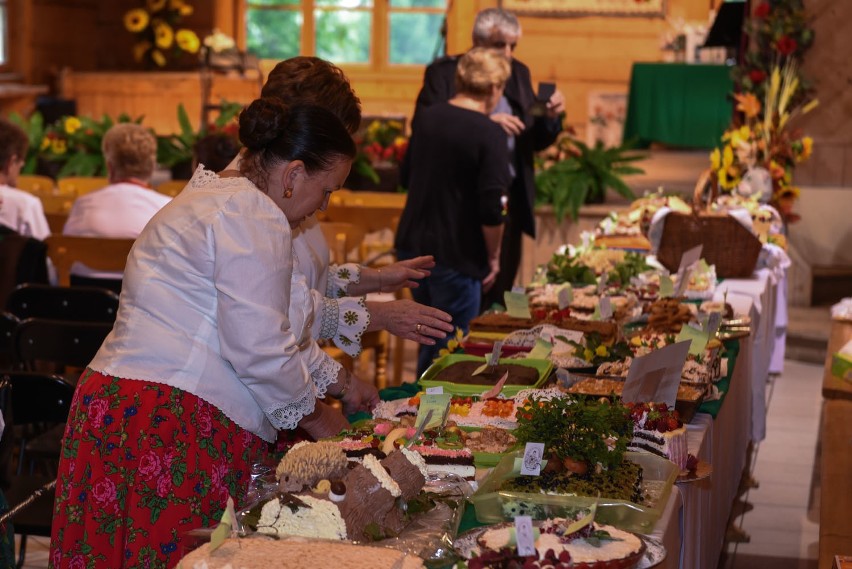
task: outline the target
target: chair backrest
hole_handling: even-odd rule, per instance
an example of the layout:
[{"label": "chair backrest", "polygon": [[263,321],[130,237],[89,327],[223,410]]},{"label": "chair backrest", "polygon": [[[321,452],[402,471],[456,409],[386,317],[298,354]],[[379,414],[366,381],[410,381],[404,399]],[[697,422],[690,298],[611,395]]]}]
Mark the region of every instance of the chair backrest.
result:
[{"label": "chair backrest", "polygon": [[19,189],[38,195],[51,194],[55,188],[56,185],[53,179],[47,176],[39,175],[22,175],[24,174],[18,176],[15,186]]},{"label": "chair backrest", "polygon": [[20,235],[10,229],[0,226],[0,309],[4,306],[8,296],[18,284],[28,282],[47,283],[48,279],[46,259],[46,247],[43,242],[33,238]]},{"label": "chair backrest", "polygon": [[38,423],[61,423],[66,421],[69,414],[75,387],[58,375],[29,372],[3,372],[0,376],[0,383],[7,382],[11,385],[11,421],[17,426]]},{"label": "chair backrest", "polygon": [[116,239],[96,237],[76,237],[60,235],[52,235],[46,241],[48,248],[48,254],[57,272],[60,286],[70,286],[70,280],[71,268],[74,262],[80,262],[92,269],[102,271],[120,272],[124,270],[127,258],[134,241],[133,239]]},{"label": "chair backrest", "polygon": [[[362,256],[361,246],[363,242],[366,232],[360,227],[352,223],[332,222],[321,221],[319,224],[328,245],[330,252],[330,258],[331,262],[340,264],[348,262],[357,262],[361,260]],[[353,249],[357,249],[357,259],[348,258],[350,253]]]},{"label": "chair backrest", "polygon": [[395,231],[405,205],[388,204],[384,205],[353,205],[344,203],[339,205],[329,204],[325,211],[325,220],[332,222],[339,222],[350,223],[361,226],[367,234],[387,228]]},{"label": "chair backrest", "polygon": [[105,187],[109,184],[109,179],[105,177],[85,176],[72,176],[58,179],[57,185],[61,194],[72,193],[78,197]]},{"label": "chair backrest", "polygon": [[11,410],[11,381],[8,377],[0,376],[0,413],[2,415],[5,427],[2,433],[0,433],[0,488],[7,490],[11,479],[14,448],[13,431],[13,418]]},{"label": "chair backrest", "polygon": [[28,318],[19,324],[15,333],[15,343],[18,360],[29,370],[33,370],[39,361],[82,368],[88,365],[111,330],[113,325],[109,323],[75,322],[34,318]]},{"label": "chair backrest", "polygon": [[30,284],[19,285],[9,296],[6,305],[7,311],[19,319],[34,318],[43,318],[81,322],[96,322],[111,323],[115,321],[120,297],[112,291],[100,288],[79,286],[70,287]]},{"label": "chair backrest", "polygon": [[9,368],[16,359],[16,353],[14,341],[14,336],[19,320],[14,314],[7,312],[0,312],[0,367]]},{"label": "chair backrest", "polygon": [[190,180],[171,180],[160,183],[155,189],[159,193],[173,197],[177,196],[183,189]]}]

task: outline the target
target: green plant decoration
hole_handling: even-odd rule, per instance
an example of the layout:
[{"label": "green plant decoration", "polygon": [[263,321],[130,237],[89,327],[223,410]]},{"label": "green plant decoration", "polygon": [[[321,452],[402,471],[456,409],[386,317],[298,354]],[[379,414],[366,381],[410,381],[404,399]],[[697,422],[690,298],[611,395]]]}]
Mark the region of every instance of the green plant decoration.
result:
[{"label": "green plant decoration", "polygon": [[197,131],[192,126],[185,108],[182,104],[178,104],[177,115],[180,131],[176,134],[157,136],[157,157],[158,163],[165,167],[170,168],[180,163],[192,161],[194,154],[194,146],[198,140],[209,133],[223,131],[236,137],[239,135],[235,131],[235,119],[244,108],[243,104],[229,101],[224,100],[220,101],[220,113],[210,125],[206,125]]},{"label": "green plant decoration", "polygon": [[43,116],[37,111],[32,113],[28,120],[16,112],[9,114],[9,120],[18,126],[26,133],[28,140],[28,147],[24,165],[21,171],[24,174],[34,174],[36,170],[38,158],[41,152],[43,142],[46,132]]},{"label": "green plant decoration", "polygon": [[627,199],[635,199],[635,195],[623,180],[621,176],[644,173],[642,169],[630,164],[645,157],[641,154],[629,154],[633,144],[628,143],[615,147],[607,148],[599,141],[592,147],[572,138],[566,137],[557,142],[558,159],[536,175],[537,205],[549,204],[553,206],[557,219],[562,222],[567,212],[576,221],[581,206],[589,201],[602,200],[608,187]]}]

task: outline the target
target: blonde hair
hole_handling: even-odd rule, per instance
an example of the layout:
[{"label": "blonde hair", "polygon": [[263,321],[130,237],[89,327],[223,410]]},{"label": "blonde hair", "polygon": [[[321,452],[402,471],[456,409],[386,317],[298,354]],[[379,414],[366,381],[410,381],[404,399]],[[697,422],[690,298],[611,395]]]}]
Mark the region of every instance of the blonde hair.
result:
[{"label": "blonde hair", "polygon": [[156,151],[157,147],[156,138],[146,127],[133,123],[120,123],[111,127],[106,133],[102,141],[102,150],[112,179],[138,178],[144,181],[150,180],[156,164]]},{"label": "blonde hair", "polygon": [[489,95],[495,86],[503,87],[510,75],[511,68],[508,58],[502,53],[496,50],[482,47],[474,47],[460,58],[456,71],[455,80],[457,92],[477,96]]}]

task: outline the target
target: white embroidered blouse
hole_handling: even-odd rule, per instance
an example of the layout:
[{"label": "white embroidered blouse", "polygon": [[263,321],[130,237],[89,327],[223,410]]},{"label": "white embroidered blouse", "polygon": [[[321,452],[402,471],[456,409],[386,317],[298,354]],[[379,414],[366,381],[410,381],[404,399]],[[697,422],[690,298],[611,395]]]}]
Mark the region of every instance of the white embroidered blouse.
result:
[{"label": "white embroidered blouse", "polygon": [[341,366],[322,351],[312,338],[313,304],[306,277],[296,267],[288,220],[274,202],[245,178],[222,178],[199,167],[186,189],[154,217],[139,236],[128,258],[116,324],[89,367],[118,377],[163,383],[188,391],[220,408],[235,423],[265,440],[274,442],[277,429],[293,429],[303,416],[313,411],[316,397],[323,397],[329,384],[335,382]]}]

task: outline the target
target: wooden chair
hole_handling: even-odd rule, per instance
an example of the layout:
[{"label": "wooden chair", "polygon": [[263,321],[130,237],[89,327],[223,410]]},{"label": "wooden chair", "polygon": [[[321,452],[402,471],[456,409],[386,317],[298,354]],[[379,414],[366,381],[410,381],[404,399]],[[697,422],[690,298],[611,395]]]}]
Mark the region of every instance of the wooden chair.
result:
[{"label": "wooden chair", "polygon": [[21,190],[38,195],[51,194],[55,188],[56,185],[53,179],[47,176],[37,175],[19,175],[16,183],[16,187]]},{"label": "wooden chair", "polygon": [[76,196],[69,194],[62,195],[42,195],[38,197],[42,203],[43,208],[46,215],[56,214],[64,216],[66,218],[72,208]]},{"label": "wooden chair", "polygon": [[72,177],[60,178],[57,183],[61,194],[72,193],[78,197],[105,187],[110,184],[107,177],[81,176],[70,176]]},{"label": "wooden chair", "polygon": [[113,323],[116,317],[119,301],[118,295],[109,290],[93,287],[75,286],[71,287],[31,284],[18,285],[7,298],[6,311],[19,319],[36,318],[44,318],[77,322],[96,322]]},{"label": "wooden chair", "polygon": [[340,264],[350,262],[349,257],[351,251],[357,249],[357,258],[352,261],[359,262],[362,257],[360,248],[366,233],[364,230],[355,224],[342,222],[320,221],[320,227],[324,235],[330,251],[330,256],[331,262]]},{"label": "wooden chair", "polygon": [[60,286],[70,286],[71,268],[74,262],[79,262],[94,270],[117,272],[123,271],[126,263],[127,257],[134,242],[134,239],[118,239],[94,237],[76,237],[60,235],[52,235],[46,241],[48,248],[48,254],[57,272]]},{"label": "wooden chair", "polygon": [[83,368],[88,365],[113,327],[113,323],[93,322],[79,322],[34,318],[28,318],[18,325],[15,332],[15,347],[18,360],[28,371],[35,371],[40,362],[46,362],[64,367]]},{"label": "wooden chair", "polygon": [[159,193],[173,197],[177,196],[184,188],[189,181],[190,180],[171,180],[160,183],[155,189]]},{"label": "wooden chair", "polygon": [[5,369],[11,369],[16,361],[16,352],[14,342],[14,333],[20,321],[14,314],[7,312],[0,312],[0,365]]}]

